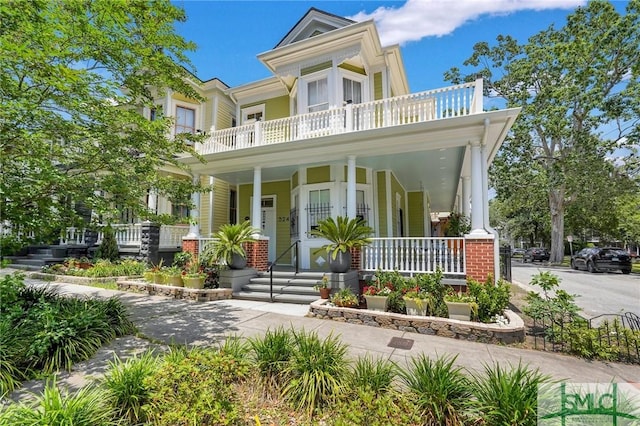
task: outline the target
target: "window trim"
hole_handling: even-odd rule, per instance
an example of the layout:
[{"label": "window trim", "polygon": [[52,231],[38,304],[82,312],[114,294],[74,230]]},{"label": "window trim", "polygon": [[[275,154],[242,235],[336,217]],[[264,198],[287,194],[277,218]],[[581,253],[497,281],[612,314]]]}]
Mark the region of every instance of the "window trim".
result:
[{"label": "window trim", "polygon": [[[244,108],[241,109],[242,125],[251,124],[257,121],[265,121],[265,103]],[[248,116],[260,112],[261,116],[260,120],[252,119],[248,119]]]},{"label": "window trim", "polygon": [[348,79],[353,81],[357,81],[361,83],[361,103],[365,103],[370,101],[371,97],[369,87],[369,76],[361,74],[341,68],[338,68],[339,72],[338,74],[339,82],[338,87],[339,95],[338,99],[345,103],[344,98],[343,79]]},{"label": "window trim", "polygon": [[[198,110],[197,106],[193,105],[188,106],[184,104],[176,103],[174,111],[174,135],[185,133],[196,134],[198,127],[197,123],[198,121]],[[177,131],[179,126],[178,121],[178,109],[181,108],[187,110],[193,111],[193,125],[192,132],[185,131],[179,132]],[[189,127],[180,125],[182,127],[187,128]]]}]

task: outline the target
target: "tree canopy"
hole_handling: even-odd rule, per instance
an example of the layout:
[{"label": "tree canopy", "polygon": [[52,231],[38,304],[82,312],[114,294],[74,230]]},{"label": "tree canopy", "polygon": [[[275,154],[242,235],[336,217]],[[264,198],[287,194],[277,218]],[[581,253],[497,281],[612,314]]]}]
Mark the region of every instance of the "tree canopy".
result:
[{"label": "tree canopy", "polygon": [[[614,151],[638,145],[640,116],[640,39],[639,0],[632,0],[627,5],[625,13],[620,14],[610,2],[594,1],[570,14],[563,28],[548,27],[522,44],[510,36],[500,35],[494,47],[483,41],[474,45],[472,56],[463,63],[469,72],[464,76],[459,68],[453,68],[444,75],[454,83],[474,80],[478,74],[485,77],[486,96],[503,98],[509,107],[523,107],[509,138],[504,144],[491,172],[492,183],[496,186],[498,198],[518,202],[516,189],[543,190],[546,194],[551,233],[551,261],[560,262],[563,256],[565,216],[569,205],[598,197],[599,201],[616,195],[618,191],[638,191],[637,183],[627,186],[619,184],[618,177],[628,178],[631,172],[618,166],[615,175],[607,159]],[[521,181],[523,175],[533,179],[528,186]]]},{"label": "tree canopy", "polygon": [[164,117],[150,122],[141,113],[144,107],[153,108],[154,88],[171,89],[193,98],[200,98],[187,79],[194,79],[184,66],[190,66],[185,52],[196,47],[175,33],[174,22],[186,20],[184,12],[166,0],[128,1],[96,0],[63,0],[0,1],[0,97],[2,104],[0,111],[0,218],[32,230],[72,224],[79,206],[113,218],[115,209],[131,209],[141,216],[148,215],[143,201],[150,187],[173,198],[187,198],[194,188],[190,181],[170,180],[159,171],[163,168],[184,169],[175,157],[189,148],[183,138],[169,138],[170,120]]}]

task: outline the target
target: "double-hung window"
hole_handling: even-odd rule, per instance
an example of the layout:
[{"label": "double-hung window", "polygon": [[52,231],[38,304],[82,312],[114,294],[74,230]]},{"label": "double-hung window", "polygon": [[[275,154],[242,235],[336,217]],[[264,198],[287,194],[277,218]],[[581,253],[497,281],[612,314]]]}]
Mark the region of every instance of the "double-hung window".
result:
[{"label": "double-hung window", "polygon": [[310,231],[316,229],[319,221],[326,219],[331,216],[330,189],[321,189],[317,190],[309,190],[309,201],[307,207],[307,214],[308,230]]},{"label": "double-hung window", "polygon": [[195,111],[196,110],[180,106],[176,106],[175,129],[175,134],[188,133],[195,134]]},{"label": "double-hung window", "polygon": [[327,110],[329,109],[329,102],[328,81],[326,77],[307,82],[308,108],[308,112],[313,112]]},{"label": "double-hung window", "polygon": [[343,80],[343,102],[348,103],[357,104],[362,103],[362,82],[354,80],[344,77]]}]

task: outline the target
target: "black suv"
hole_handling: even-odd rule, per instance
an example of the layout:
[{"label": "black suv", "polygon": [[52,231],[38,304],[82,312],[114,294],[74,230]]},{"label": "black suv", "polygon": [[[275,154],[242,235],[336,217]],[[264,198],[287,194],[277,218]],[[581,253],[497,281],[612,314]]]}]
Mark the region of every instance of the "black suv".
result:
[{"label": "black suv", "polygon": [[549,261],[550,258],[550,254],[545,248],[537,247],[527,249],[523,256],[522,262],[527,262],[529,259],[532,263],[538,261],[542,262],[545,261]]}]

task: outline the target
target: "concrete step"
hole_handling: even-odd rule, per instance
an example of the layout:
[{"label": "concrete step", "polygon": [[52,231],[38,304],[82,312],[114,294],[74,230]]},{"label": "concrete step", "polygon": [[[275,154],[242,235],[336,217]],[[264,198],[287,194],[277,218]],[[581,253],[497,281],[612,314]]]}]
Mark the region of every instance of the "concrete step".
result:
[{"label": "concrete step", "polygon": [[[285,277],[276,278],[274,277],[273,281],[274,285],[294,285],[302,287],[312,287],[319,283],[321,280],[312,279],[292,278],[283,278]],[[270,285],[270,277],[258,277],[251,280],[252,283]]]},{"label": "concrete step", "polygon": [[[274,294],[289,294],[310,295],[319,297],[319,291],[314,289],[313,287],[303,287],[291,285],[287,285],[283,286],[274,284],[273,289]],[[264,284],[250,283],[250,284],[243,286],[242,290],[246,292],[251,292],[270,293],[270,286]]]},{"label": "concrete step", "polygon": [[[284,303],[305,304],[309,304],[319,299],[319,296],[307,296],[295,294],[274,294],[274,302]],[[270,301],[270,297],[269,293],[255,292],[248,292],[242,291],[233,293],[233,299],[262,301]]]}]

